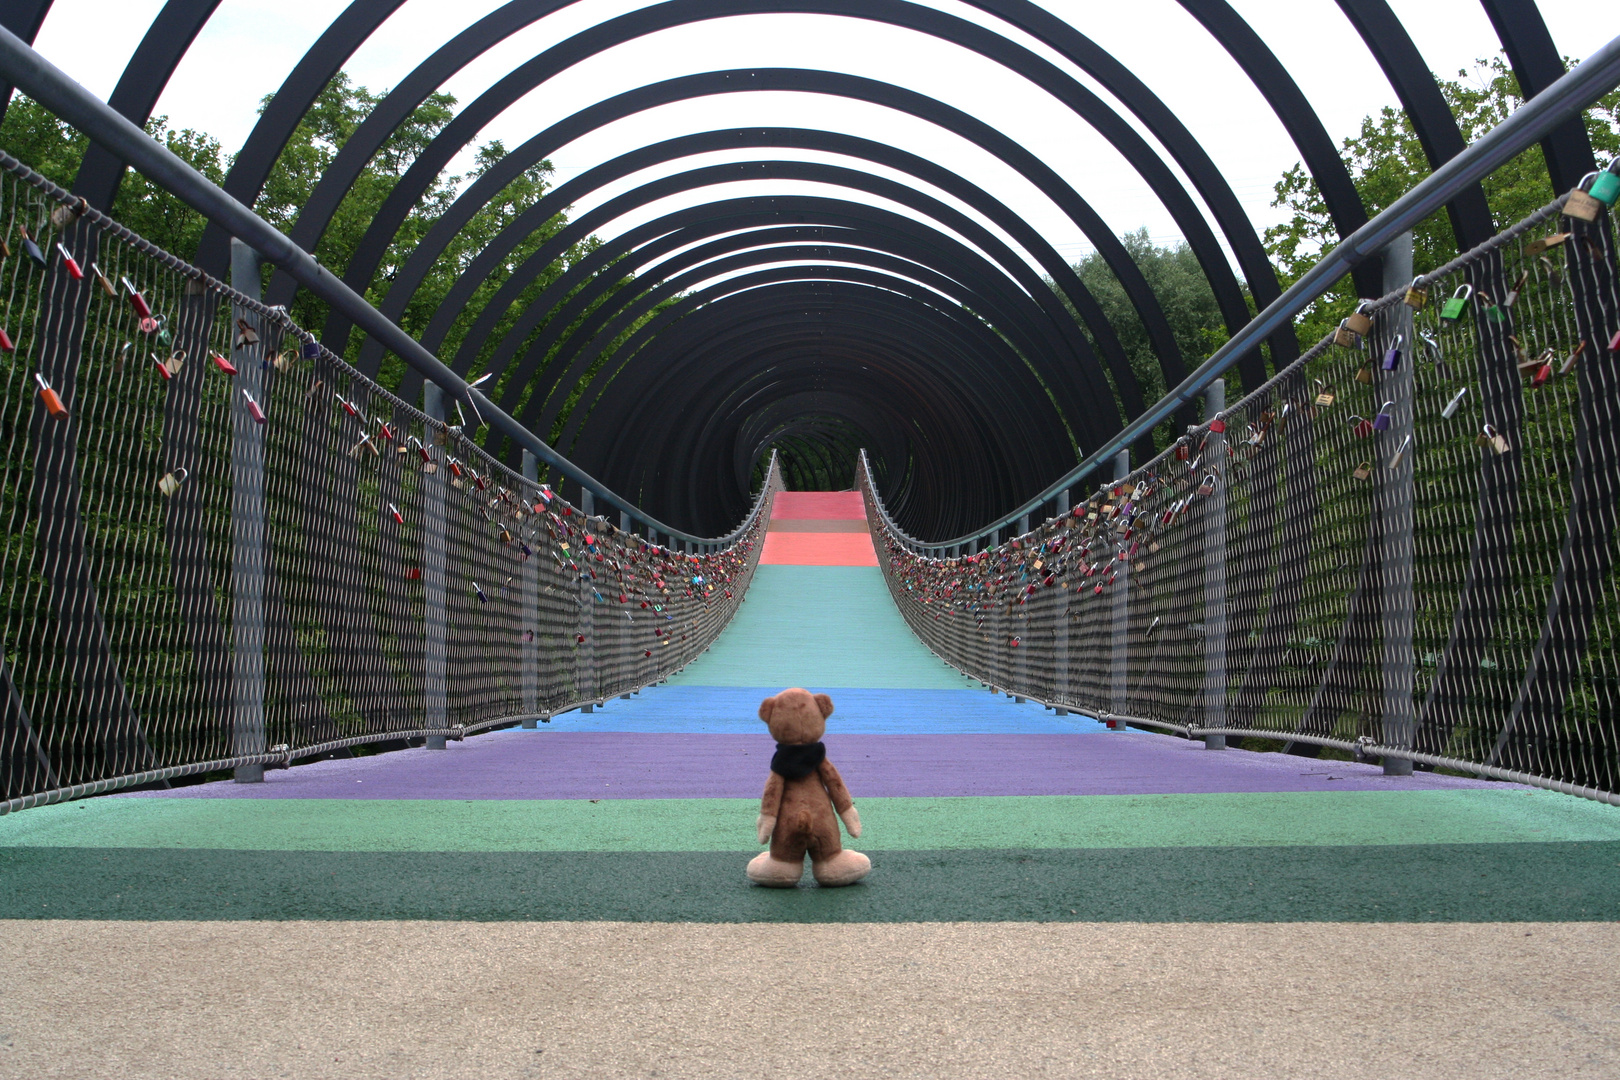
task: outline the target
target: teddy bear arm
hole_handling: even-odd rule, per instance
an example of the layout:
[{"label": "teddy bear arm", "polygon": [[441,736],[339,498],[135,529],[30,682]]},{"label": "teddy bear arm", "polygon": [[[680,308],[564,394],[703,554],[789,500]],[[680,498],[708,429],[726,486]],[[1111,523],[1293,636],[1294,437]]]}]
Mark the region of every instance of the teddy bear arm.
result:
[{"label": "teddy bear arm", "polygon": [[781,775],[773,771],[770,774],[762,796],[760,810],[761,816],[774,818],[778,816],[784,792],[784,781]]},{"label": "teddy bear arm", "polygon": [[818,769],[820,779],[828,794],[836,811],[842,816],[853,806],[853,800],[837,769],[830,760],[824,758]]}]

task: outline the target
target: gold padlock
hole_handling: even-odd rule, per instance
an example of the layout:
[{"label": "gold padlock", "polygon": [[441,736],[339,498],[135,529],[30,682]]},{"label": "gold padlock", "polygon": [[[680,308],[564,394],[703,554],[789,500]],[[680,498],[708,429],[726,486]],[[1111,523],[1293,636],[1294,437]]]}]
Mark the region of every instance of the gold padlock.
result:
[{"label": "gold padlock", "polygon": [[1353,475],[1356,480],[1362,481],[1366,480],[1370,477],[1372,470],[1372,466],[1370,461],[1364,461],[1354,471]]},{"label": "gold padlock", "polygon": [[1357,339],[1354,333],[1349,327],[1349,320],[1343,320],[1335,330],[1333,341],[1336,346],[1347,348],[1356,348]]},{"label": "gold padlock", "polygon": [[1480,434],[1475,441],[1481,446],[1487,446],[1491,448],[1498,454],[1504,454],[1508,452],[1509,447],[1505,438],[1491,424],[1485,424]]},{"label": "gold padlock", "polygon": [[1373,382],[1372,369],[1370,363],[1366,363],[1358,370],[1355,377],[1356,381],[1365,385],[1371,385]]},{"label": "gold padlock", "polygon": [[1573,235],[1569,232],[1559,232],[1532,241],[1526,245],[1525,252],[1527,257],[1534,258],[1553,248],[1561,245]]},{"label": "gold padlock", "polygon": [[1315,405],[1321,407],[1329,407],[1335,402],[1335,396],[1331,389],[1324,380],[1318,379],[1316,383],[1318,390],[1315,400]]},{"label": "gold padlock", "polygon": [[166,497],[173,496],[181,485],[189,476],[188,469],[180,468],[164,475],[158,482],[159,491]]},{"label": "gold padlock", "polygon": [[1424,278],[1420,276],[1415,278],[1406,291],[1403,300],[1406,305],[1414,310],[1422,310],[1426,305],[1428,298],[1428,290],[1420,284]]},{"label": "gold padlock", "polygon": [[1344,321],[1350,331],[1359,336],[1366,336],[1371,332],[1373,325],[1372,320],[1363,311],[1372,302],[1363,300],[1356,310]]},{"label": "gold padlock", "polygon": [[1578,187],[1571,191],[1564,206],[1563,213],[1570,217],[1589,222],[1595,221],[1604,207],[1602,203]]}]

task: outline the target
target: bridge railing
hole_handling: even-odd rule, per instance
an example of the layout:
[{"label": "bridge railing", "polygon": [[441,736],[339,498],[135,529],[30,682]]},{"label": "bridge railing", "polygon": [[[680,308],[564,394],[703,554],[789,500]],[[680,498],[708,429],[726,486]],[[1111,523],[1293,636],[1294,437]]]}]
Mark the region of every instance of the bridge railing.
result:
[{"label": "bridge railing", "polygon": [[0,813],[80,795],[230,769],[246,781],[293,760],[365,745],[444,744],[445,739],[605,701],[663,679],[705,649],[735,612],[751,579],[778,479],[775,469],[733,542],[680,552],[627,532],[552,493],[531,457],[517,473],[485,454],[430,390],[425,413],[355,371],[285,316],[257,302],[257,263],[239,261],[247,292],[230,288],[155,247],[9,158],[0,158],[0,592]]},{"label": "bridge railing", "polygon": [[1567,196],[1436,272],[1362,305],[1367,324],[1341,328],[1257,391],[1223,408],[1220,384],[1211,385],[1205,422],[1153,460],[1092,492],[1063,492],[1061,514],[987,551],[928,549],[905,537],[888,518],[862,467],[861,479],[886,580],[909,625],[940,657],[988,685],[1064,709],[1207,741],[1259,738],[1308,754],[1329,746],[1383,762],[1390,773],[1435,766],[1553,787],[1615,803],[1620,789],[1620,581],[1616,572],[1616,502],[1620,480],[1620,304],[1608,211],[1590,221],[1565,213]]}]

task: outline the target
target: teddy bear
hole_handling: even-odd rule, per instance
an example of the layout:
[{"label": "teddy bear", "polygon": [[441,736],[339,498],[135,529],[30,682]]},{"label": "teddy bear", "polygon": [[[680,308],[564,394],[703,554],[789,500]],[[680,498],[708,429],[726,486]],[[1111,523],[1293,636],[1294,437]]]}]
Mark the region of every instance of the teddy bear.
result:
[{"label": "teddy bear", "polygon": [[758,841],[771,847],[748,863],[747,876],[761,886],[793,888],[802,877],[804,856],[810,854],[813,875],[820,886],[842,886],[858,882],[870,872],[871,860],[864,854],[841,847],[838,819],[842,819],[852,839],[861,836],[861,822],[848,790],[820,741],[834,706],[828,694],[812,694],[801,688],[790,688],[761,702],[759,714],[777,743],[757,822]]}]

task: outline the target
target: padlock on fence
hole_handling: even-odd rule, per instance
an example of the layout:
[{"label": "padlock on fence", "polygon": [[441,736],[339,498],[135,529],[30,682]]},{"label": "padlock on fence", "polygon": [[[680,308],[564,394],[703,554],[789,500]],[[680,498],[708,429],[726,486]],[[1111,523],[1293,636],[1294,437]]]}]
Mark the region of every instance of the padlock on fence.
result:
[{"label": "padlock on fence", "polygon": [[4,327],[0,327],[0,351],[7,353],[14,353],[16,348],[13,340]]},{"label": "padlock on fence", "polygon": [[159,480],[157,485],[161,493],[167,497],[172,497],[189,476],[189,471],[182,467],[167,473]]},{"label": "padlock on fence", "polygon": [[28,257],[42,269],[48,268],[48,263],[41,249],[20,222],[17,229],[24,243],[24,250]]},{"label": "padlock on fence", "polygon": [[1352,314],[1344,320],[1343,325],[1352,333],[1360,337],[1364,337],[1371,333],[1373,326],[1372,319],[1365,313],[1372,301],[1363,300]]},{"label": "padlock on fence", "polygon": [[1353,478],[1359,481],[1365,481],[1372,475],[1372,465],[1371,461],[1363,461],[1353,472]]},{"label": "padlock on fence", "polygon": [[1339,324],[1334,333],[1333,343],[1337,346],[1347,348],[1353,348],[1357,346],[1359,340],[1349,326],[1348,320],[1344,320]]},{"label": "padlock on fence", "polygon": [[106,295],[115,299],[117,295],[117,290],[93,260],[88,267],[102,290]]},{"label": "padlock on fence", "polygon": [[260,405],[247,389],[242,389],[249,413],[257,424],[262,425],[266,424],[266,415]]},{"label": "padlock on fence", "polygon": [[1483,426],[1481,434],[1475,440],[1481,446],[1490,447],[1497,455],[1508,453],[1509,445],[1506,439],[1492,425],[1487,423]]},{"label": "padlock on fence", "polygon": [[1329,385],[1324,380],[1318,379],[1314,381],[1318,391],[1314,401],[1315,405],[1319,407],[1329,407],[1335,402],[1335,395]]},{"label": "padlock on fence", "polygon": [[1406,305],[1414,310],[1421,310],[1426,306],[1428,299],[1428,289],[1422,285],[1423,277],[1415,277],[1404,294],[1403,301]]},{"label": "padlock on fence", "polygon": [[68,250],[62,243],[58,242],[55,246],[62,257],[65,266],[72,279],[81,280],[84,276],[83,270]]},{"label": "padlock on fence", "polygon": [[1369,361],[1362,364],[1358,369],[1354,377],[1356,382],[1366,385],[1371,385],[1373,382],[1372,367]]},{"label": "padlock on fence", "polygon": [[1352,415],[1347,422],[1351,426],[1353,435],[1359,438],[1364,438],[1370,436],[1374,430],[1373,422],[1358,415]]},{"label": "padlock on fence", "polygon": [[219,371],[228,376],[234,376],[238,374],[238,370],[234,364],[228,359],[219,353],[210,351],[210,357]]},{"label": "padlock on fence", "polygon": [[1586,347],[1587,343],[1584,339],[1579,342],[1560,368],[1560,374],[1568,374],[1572,371]]},{"label": "padlock on fence", "polygon": [[1473,287],[1465,283],[1458,288],[1442,305],[1439,315],[1441,319],[1454,322],[1460,320],[1467,308],[1468,301],[1473,295]]},{"label": "padlock on fence", "polygon": [[1402,461],[1412,441],[1412,436],[1408,434],[1392,456],[1388,464],[1388,468],[1392,470],[1396,469]]},{"label": "padlock on fence", "polygon": [[52,389],[42,373],[36,372],[34,376],[39,388],[39,396],[48,413],[54,421],[63,421],[69,418],[69,412],[58,393]]},{"label": "padlock on fence", "polygon": [[1384,371],[1392,372],[1398,369],[1402,354],[1400,347],[1403,341],[1403,335],[1396,334],[1394,343],[1385,353],[1382,366]]},{"label": "padlock on fence", "polygon": [[[1569,232],[1559,232],[1533,240],[1525,246],[1525,255],[1529,258],[1535,258],[1542,255],[1550,249],[1560,246],[1568,240],[1573,234]],[[1555,272],[1549,260],[1543,260],[1551,272]]]},{"label": "padlock on fence", "polygon": [[153,314],[152,309],[144,297],[127,277],[121,277],[120,282],[128,293],[130,303],[138,318],[142,320],[152,319]]},{"label": "padlock on fence", "polygon": [[1502,307],[1511,309],[1516,303],[1522,291],[1529,280],[1530,272],[1526,269],[1515,282],[1504,299]]},{"label": "padlock on fence", "polygon": [[239,350],[258,343],[260,339],[257,331],[243,318],[236,319],[237,332],[233,344],[233,349]]}]

